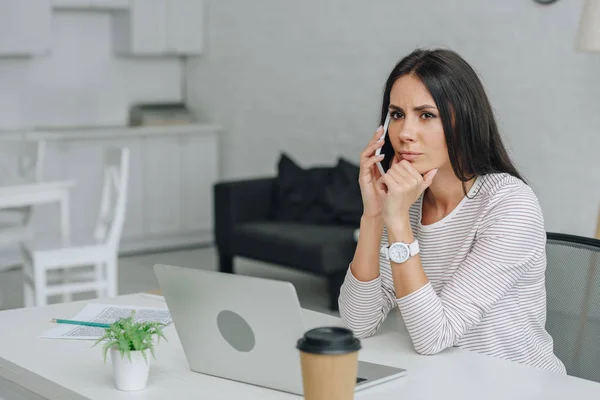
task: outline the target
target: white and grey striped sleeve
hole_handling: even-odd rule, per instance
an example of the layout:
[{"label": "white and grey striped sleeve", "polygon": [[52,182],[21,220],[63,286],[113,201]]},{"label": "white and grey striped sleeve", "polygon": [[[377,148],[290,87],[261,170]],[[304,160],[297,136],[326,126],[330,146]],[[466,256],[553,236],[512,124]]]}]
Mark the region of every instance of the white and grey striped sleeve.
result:
[{"label": "white and grey striped sleeve", "polygon": [[487,213],[483,220],[472,249],[464,261],[438,295],[429,283],[407,296],[397,299],[397,303],[400,310],[416,351],[422,354],[434,354],[454,345],[470,329],[478,324],[488,311],[511,290],[523,274],[544,254],[546,237],[543,218],[536,196],[527,188],[521,188],[506,195]]},{"label": "white and grey striped sleeve", "polygon": [[395,293],[385,288],[382,284],[381,276],[367,282],[359,281],[352,273],[349,267],[344,282],[340,290],[340,295],[338,301],[340,316],[348,328],[352,330],[357,337],[361,338],[365,338],[373,335],[382,324],[390,310],[396,306],[395,299]]}]

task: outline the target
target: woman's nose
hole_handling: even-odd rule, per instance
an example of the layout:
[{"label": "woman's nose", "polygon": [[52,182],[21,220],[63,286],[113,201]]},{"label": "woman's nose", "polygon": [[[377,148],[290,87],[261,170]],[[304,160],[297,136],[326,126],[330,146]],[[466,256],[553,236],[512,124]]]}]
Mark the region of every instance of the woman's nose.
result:
[{"label": "woman's nose", "polygon": [[401,128],[400,132],[399,137],[402,141],[411,141],[409,142],[415,141],[416,137],[416,127],[414,123],[409,123],[411,122],[406,121]]}]

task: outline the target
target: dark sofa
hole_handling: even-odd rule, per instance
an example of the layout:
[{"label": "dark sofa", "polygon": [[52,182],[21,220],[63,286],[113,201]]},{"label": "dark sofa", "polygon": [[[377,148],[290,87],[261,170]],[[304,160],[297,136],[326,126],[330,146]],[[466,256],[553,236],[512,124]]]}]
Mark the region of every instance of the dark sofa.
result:
[{"label": "dark sofa", "polygon": [[223,272],[234,273],[234,257],[238,256],[258,260],[323,276],[327,279],[331,309],[336,311],[340,287],[355,251],[354,230],[359,226],[362,204],[358,182],[358,167],[340,158],[336,166],[320,166],[307,169],[300,168],[284,153],[278,163],[278,176],[215,183],[214,188],[214,222],[215,238],[219,256],[219,269]]}]

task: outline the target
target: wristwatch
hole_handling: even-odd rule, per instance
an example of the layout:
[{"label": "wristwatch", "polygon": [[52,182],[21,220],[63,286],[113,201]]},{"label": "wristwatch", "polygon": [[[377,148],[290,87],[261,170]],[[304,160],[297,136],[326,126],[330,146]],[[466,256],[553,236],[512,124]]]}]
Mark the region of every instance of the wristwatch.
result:
[{"label": "wristwatch", "polygon": [[401,242],[395,242],[388,246],[382,246],[380,252],[383,255],[389,260],[393,261],[395,263],[402,263],[406,262],[409,258],[418,254],[419,252],[419,245],[417,239],[415,241],[409,244]]}]

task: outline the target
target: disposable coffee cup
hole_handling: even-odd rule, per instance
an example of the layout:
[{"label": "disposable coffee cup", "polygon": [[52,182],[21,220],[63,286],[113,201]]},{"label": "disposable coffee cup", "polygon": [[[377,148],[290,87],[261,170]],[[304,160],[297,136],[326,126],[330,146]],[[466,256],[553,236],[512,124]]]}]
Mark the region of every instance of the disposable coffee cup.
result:
[{"label": "disposable coffee cup", "polygon": [[354,336],[351,330],[340,327],[322,327],[308,330],[297,343],[297,348],[300,352],[300,356],[304,395],[305,400],[353,400],[355,388],[357,379],[358,359],[358,352],[361,347],[360,340]]}]

